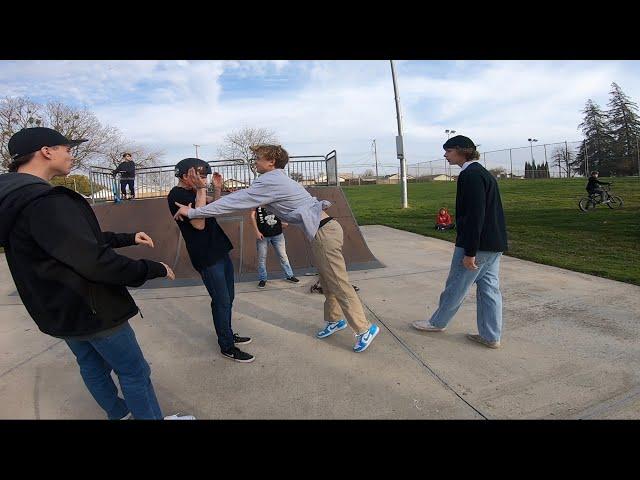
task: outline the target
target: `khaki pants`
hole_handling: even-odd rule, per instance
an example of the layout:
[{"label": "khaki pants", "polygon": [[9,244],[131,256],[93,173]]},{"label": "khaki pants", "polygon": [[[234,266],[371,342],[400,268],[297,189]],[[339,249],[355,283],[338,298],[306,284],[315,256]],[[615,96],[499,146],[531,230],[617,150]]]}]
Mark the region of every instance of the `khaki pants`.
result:
[{"label": "khaki pants", "polygon": [[361,302],[349,280],[342,251],[343,241],[343,230],[337,220],[331,220],[319,229],[311,245],[313,253],[320,276],[320,280],[325,297],[324,310],[324,321],[329,322],[336,322],[344,317],[356,335],[363,333],[370,328],[371,324],[366,318]]}]

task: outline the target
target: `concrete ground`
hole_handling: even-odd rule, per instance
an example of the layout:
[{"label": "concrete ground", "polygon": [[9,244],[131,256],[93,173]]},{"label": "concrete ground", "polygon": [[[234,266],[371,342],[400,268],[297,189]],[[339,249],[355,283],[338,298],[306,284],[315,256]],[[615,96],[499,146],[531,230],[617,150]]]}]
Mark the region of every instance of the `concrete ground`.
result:
[{"label": "concrete ground", "polygon": [[[504,305],[504,330],[501,349],[492,350],[465,340],[465,332],[475,332],[475,290],[469,296],[446,332],[426,333],[413,330],[408,323],[433,313],[447,275],[453,244],[381,226],[365,226],[362,230],[370,248],[386,268],[351,273],[351,281],[358,286],[368,317],[381,326],[381,333],[365,353],[353,354],[354,336],[346,329],[322,341],[313,336],[322,323],[323,296],[307,291],[317,277],[303,277],[296,286],[279,279],[270,280],[266,289],[258,290],[254,283],[237,283],[233,329],[254,339],[243,349],[257,356],[252,364],[235,363],[220,355],[212,325],[209,298],[204,287],[134,290],[133,294],[144,315],[131,321],[152,370],[152,379],[164,413],[189,412],[201,419],[414,419],[640,419],[640,287],[503,256],[501,276]],[[25,311],[15,290],[4,256],[0,254],[0,419],[101,419],[105,416],[84,387],[73,356],[64,342],[41,333]]]}]

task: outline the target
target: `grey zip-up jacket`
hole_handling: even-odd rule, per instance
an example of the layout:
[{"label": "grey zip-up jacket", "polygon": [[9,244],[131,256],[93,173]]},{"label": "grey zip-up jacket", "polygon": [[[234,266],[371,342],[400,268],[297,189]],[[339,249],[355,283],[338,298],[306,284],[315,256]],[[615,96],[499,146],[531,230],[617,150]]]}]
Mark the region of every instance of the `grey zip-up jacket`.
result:
[{"label": "grey zip-up jacket", "polygon": [[317,232],[322,212],[331,206],[331,202],[314,197],[299,183],[288,177],[283,169],[276,169],[259,176],[249,187],[224,196],[216,201],[204,206],[189,210],[189,219],[210,217],[242,210],[252,209],[264,205],[268,211],[275,214],[283,221],[302,228],[309,241],[313,240]]}]

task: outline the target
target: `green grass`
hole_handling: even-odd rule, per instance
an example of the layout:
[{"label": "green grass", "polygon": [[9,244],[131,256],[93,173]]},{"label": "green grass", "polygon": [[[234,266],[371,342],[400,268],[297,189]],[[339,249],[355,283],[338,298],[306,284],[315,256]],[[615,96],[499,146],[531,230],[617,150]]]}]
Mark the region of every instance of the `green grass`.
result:
[{"label": "green grass", "polygon": [[[506,220],[509,244],[507,255],[580,272],[640,285],[640,178],[615,178],[601,180],[613,182],[612,192],[621,196],[625,202],[623,208],[616,211],[600,205],[593,211],[584,214],[577,207],[578,200],[585,195],[586,179],[555,180],[502,180],[499,184]],[[378,224],[455,242],[455,231],[438,232],[433,229],[437,212],[441,206],[446,206],[454,217],[456,182],[429,182],[408,184],[409,209],[400,209],[401,193],[400,185],[375,185],[343,187],[359,225]]]}]

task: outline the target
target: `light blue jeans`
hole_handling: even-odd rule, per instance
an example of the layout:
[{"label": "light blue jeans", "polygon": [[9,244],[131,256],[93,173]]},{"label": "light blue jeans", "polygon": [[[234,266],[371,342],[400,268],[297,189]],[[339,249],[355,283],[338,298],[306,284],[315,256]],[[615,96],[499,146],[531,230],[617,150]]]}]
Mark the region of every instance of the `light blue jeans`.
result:
[{"label": "light blue jeans", "polygon": [[500,340],[502,327],[502,297],[499,285],[499,269],[502,252],[477,251],[476,258],[477,270],[468,270],[463,265],[464,249],[456,246],[444,290],[441,294],[438,307],[429,321],[434,326],[442,328],[446,327],[461,306],[466,295],[473,284],[477,284],[477,323],[478,333],[486,340],[494,342]]},{"label": "light blue jeans", "polygon": [[260,281],[266,281],[267,279],[266,261],[267,257],[268,245],[271,244],[279,257],[280,264],[287,277],[291,277],[294,276],[287,255],[284,234],[281,234],[270,237],[266,237],[262,240],[257,240],[258,266],[258,275]]}]

